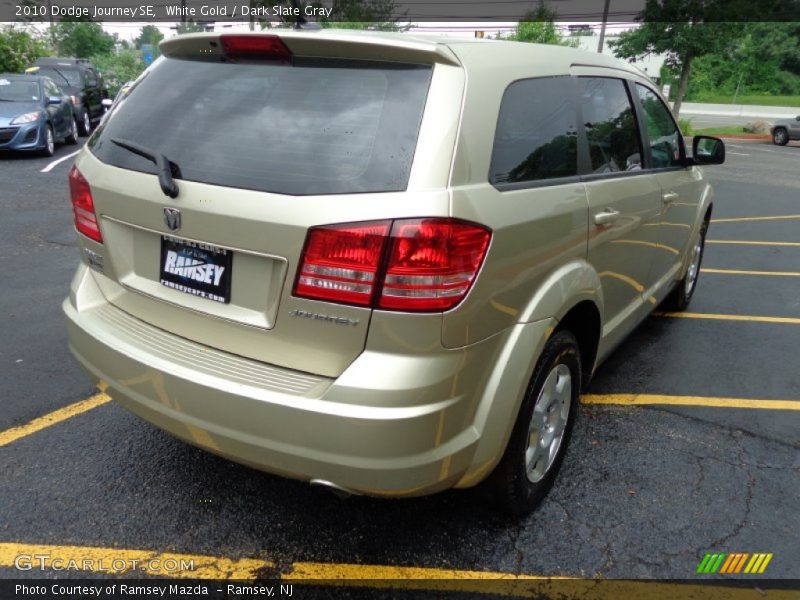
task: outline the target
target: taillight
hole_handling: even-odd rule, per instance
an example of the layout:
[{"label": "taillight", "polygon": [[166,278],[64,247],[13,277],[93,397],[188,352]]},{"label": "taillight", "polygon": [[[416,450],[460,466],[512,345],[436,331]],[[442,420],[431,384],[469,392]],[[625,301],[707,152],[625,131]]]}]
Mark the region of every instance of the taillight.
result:
[{"label": "taillight", "polygon": [[327,301],[399,311],[420,312],[436,312],[448,310],[456,305],[466,296],[484,260],[491,236],[490,231],[481,226],[449,218],[421,218],[319,227],[309,230],[294,290],[296,296]]},{"label": "taillight", "polygon": [[233,35],[228,34],[219,36],[223,52],[230,58],[270,59],[290,62],[292,53],[278,35]]},{"label": "taillight", "polygon": [[69,185],[74,216],[75,226],[78,232],[100,243],[103,242],[96,215],[91,192],[89,185],[78,169],[73,165],[69,173]]},{"label": "taillight", "polygon": [[450,219],[430,219],[395,221],[392,231],[392,244],[380,297],[377,304],[379,308],[407,311],[442,311],[453,307],[464,298],[480,268],[491,236],[490,231],[476,225]]},{"label": "taillight", "polygon": [[310,230],[306,242],[301,266],[294,290],[296,296],[364,306],[371,304],[386,239],[391,221],[314,228]]}]

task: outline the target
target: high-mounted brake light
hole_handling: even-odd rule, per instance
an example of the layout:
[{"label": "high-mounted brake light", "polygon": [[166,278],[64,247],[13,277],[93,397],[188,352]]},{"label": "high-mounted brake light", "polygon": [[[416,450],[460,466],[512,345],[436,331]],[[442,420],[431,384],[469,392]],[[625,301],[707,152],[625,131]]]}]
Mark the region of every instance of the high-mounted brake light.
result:
[{"label": "high-mounted brake light", "polygon": [[77,231],[95,241],[101,243],[103,242],[102,236],[100,232],[90,187],[88,183],[78,169],[73,165],[69,173],[69,184],[75,224]]},{"label": "high-mounted brake light", "polygon": [[223,52],[230,58],[249,58],[253,59],[262,58],[278,60],[290,62],[292,53],[278,35],[221,35],[220,40]]},{"label": "high-mounted brake light", "polygon": [[491,236],[490,231],[482,226],[449,218],[421,218],[328,226],[310,229],[293,293],[299,297],[399,311],[422,312],[436,312],[448,310],[463,300],[470,288],[484,260]]}]

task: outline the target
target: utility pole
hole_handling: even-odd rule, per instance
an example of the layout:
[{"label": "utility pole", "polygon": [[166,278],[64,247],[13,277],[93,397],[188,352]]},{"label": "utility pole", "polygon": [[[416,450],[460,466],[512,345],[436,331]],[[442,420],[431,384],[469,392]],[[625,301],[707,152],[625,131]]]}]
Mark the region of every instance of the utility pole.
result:
[{"label": "utility pole", "polygon": [[604,7],[602,22],[599,38],[598,48],[597,52],[602,54],[604,45],[604,41],[609,10],[610,0],[605,0]]}]

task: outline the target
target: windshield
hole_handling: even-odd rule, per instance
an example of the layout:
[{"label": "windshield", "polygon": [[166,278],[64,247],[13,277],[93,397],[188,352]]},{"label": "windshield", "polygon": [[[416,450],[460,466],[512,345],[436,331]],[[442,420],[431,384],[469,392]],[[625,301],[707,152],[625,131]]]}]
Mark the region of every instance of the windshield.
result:
[{"label": "windshield", "polygon": [[80,71],[77,69],[62,68],[46,67],[40,67],[36,74],[49,77],[58,85],[65,85],[75,87],[81,87],[81,80]]},{"label": "windshield", "polygon": [[39,100],[40,91],[38,82],[32,81],[10,80],[0,77],[0,101],[21,102],[35,102]]},{"label": "windshield", "polygon": [[431,66],[344,60],[295,58],[293,65],[238,64],[167,59],[138,84],[90,142],[93,153],[101,160],[122,168],[155,173],[152,163],[109,142],[113,138],[125,139],[152,149],[180,165],[182,179],[232,187],[296,195],[397,191],[406,189],[431,73]]}]

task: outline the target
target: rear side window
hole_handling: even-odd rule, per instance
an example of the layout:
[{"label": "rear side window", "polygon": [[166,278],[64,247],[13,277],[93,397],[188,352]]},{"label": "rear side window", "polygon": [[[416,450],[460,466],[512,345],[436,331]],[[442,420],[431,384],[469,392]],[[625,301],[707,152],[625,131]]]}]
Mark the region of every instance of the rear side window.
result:
[{"label": "rear side window", "polygon": [[638,129],[632,104],[623,80],[610,78],[580,77],[579,82],[580,88],[582,117],[587,138],[592,173],[597,174],[640,170],[642,156]]},{"label": "rear side window", "polygon": [[685,152],[681,135],[669,111],[659,97],[651,90],[637,83],[636,86],[645,116],[646,127],[650,141],[652,159],[654,168],[663,168],[680,165]]},{"label": "rear side window", "polygon": [[292,65],[239,64],[167,59],[141,80],[90,143],[93,152],[101,161],[126,169],[155,173],[155,165],[111,143],[112,138],[126,139],[162,153],[179,166],[182,179],[224,186],[298,195],[401,191],[406,189],[432,70],[431,66],[332,59],[303,59],[296,56]]},{"label": "rear side window", "polygon": [[517,81],[507,87],[500,107],[490,170],[490,184],[511,184],[536,181],[577,175],[577,111],[573,102],[574,82],[571,77],[548,77]]}]

